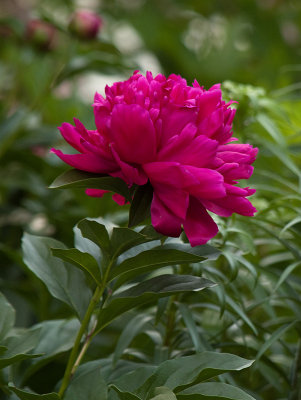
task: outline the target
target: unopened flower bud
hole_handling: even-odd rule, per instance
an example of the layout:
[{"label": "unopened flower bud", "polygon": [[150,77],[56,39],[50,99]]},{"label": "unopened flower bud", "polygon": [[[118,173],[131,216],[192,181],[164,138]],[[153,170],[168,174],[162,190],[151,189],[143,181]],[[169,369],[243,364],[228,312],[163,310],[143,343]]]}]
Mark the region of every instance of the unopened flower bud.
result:
[{"label": "unopened flower bud", "polygon": [[42,20],[37,19],[33,19],[28,21],[26,28],[26,38],[39,48],[45,50],[49,49],[53,47],[54,41],[56,34],[56,30],[54,26]]},{"label": "unopened flower bud", "polygon": [[70,31],[79,37],[83,39],[94,39],[97,35],[102,25],[102,19],[98,15],[93,12],[84,10],[77,10],[73,15],[69,24]]}]

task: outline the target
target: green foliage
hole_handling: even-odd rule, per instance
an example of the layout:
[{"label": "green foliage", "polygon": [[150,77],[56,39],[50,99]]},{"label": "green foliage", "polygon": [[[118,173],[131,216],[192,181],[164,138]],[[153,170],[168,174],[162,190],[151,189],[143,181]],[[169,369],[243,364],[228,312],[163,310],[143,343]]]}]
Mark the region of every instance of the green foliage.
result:
[{"label": "green foliage", "polygon": [[3,349],[2,353],[0,357],[0,370],[12,364],[28,358],[32,358],[40,356],[37,354],[30,354],[29,352],[37,345],[38,339],[39,330],[30,330],[32,331],[18,333],[8,337],[6,339],[3,343]]},{"label": "green foliage", "polygon": [[[167,394],[173,398],[185,398],[185,393],[202,394],[202,385],[195,385],[219,375],[226,371],[238,371],[250,366],[252,362],[230,354],[221,354],[210,352],[203,352],[202,354],[166,361],[153,371],[141,385],[142,375],[140,369],[128,374],[116,381],[112,387],[119,395],[121,399],[125,398],[130,398],[133,393],[138,399],[145,400],[156,398],[160,399],[159,395]],[[230,397],[232,388],[232,395],[243,394],[247,400],[253,398],[246,395],[242,391],[225,384]],[[216,388],[211,394],[217,397],[223,393]],[[203,391],[206,395],[206,384]],[[212,385],[218,386],[215,381]],[[191,390],[187,392],[187,388],[191,388]],[[132,394],[127,397],[128,393]]]},{"label": "green foliage", "polygon": [[145,281],[119,293],[111,299],[109,303],[99,314],[100,323],[97,325],[96,330],[99,330],[105,326],[118,316],[138,305],[142,305],[164,297],[179,293],[183,293],[193,291],[198,291],[215,285],[214,283],[206,279],[184,275],[176,276],[178,275],[167,274],[169,275],[160,275]]},{"label": "green foliage", "polygon": [[73,268],[70,264],[56,259],[51,256],[50,248],[59,248],[64,249],[64,245],[56,240],[49,238],[33,236],[29,234],[25,234],[23,238],[23,243],[24,261],[28,267],[47,287],[52,296],[68,304],[76,313],[80,318],[84,314],[91,296],[91,292],[85,283],[83,272]]},{"label": "green foliage", "polygon": [[21,390],[11,385],[9,385],[9,389],[15,393],[19,399],[24,400],[59,400],[60,398],[56,393],[52,393],[46,394],[41,395],[23,390]]},{"label": "green foliage", "polygon": [[238,388],[224,383],[214,382],[209,382],[196,385],[181,392],[177,395],[177,399],[182,400],[215,400],[219,399],[226,400],[250,400],[255,399]]},{"label": "green foliage", "polygon": [[[295,400],[300,397],[301,345],[301,211],[300,68],[297,49],[300,43],[300,2],[234,0],[230,3],[168,0],[152,1],[102,1],[98,10],[105,20],[104,30],[91,42],[76,39],[67,30],[68,17],[75,8],[74,1],[42,0],[31,10],[18,10],[18,3],[3,0],[0,13],[0,73],[0,202],[0,400],[33,399],[55,400],[82,323],[90,303],[91,316],[78,344],[78,350],[84,353],[62,399],[181,399],[284,399]],[[191,248],[184,239],[167,239],[146,224],[152,189],[128,188],[122,180],[73,170],[64,172],[65,168],[49,151],[51,147],[63,146],[56,127],[76,116],[92,129],[90,105],[95,91],[103,92],[103,81],[124,79],[136,68],[160,70],[165,73],[180,73],[190,84],[196,77],[206,88],[221,80],[225,99],[238,101],[237,114],[234,120],[234,136],[260,148],[252,179],[244,185],[258,189],[252,200],[258,211],[253,219],[237,216],[226,219],[216,217],[221,232],[209,245]],[[24,15],[37,15],[56,27],[58,36],[54,48],[44,52],[25,38]],[[102,199],[94,199],[83,194],[86,187],[113,191],[125,197],[132,205],[119,208],[107,193]],[[236,371],[231,362],[223,366],[222,357],[238,360],[249,369]],[[87,93],[94,72],[103,79]],[[202,378],[201,358],[209,381],[197,381]],[[220,369],[208,369],[214,359]],[[51,190],[47,188],[51,182],[53,187],[69,190]],[[21,252],[21,238],[24,231],[23,244],[24,261]],[[193,359],[198,361],[195,369],[191,371]],[[129,214],[132,229],[126,228]],[[172,379],[179,382],[179,389],[173,385]]]},{"label": "green foliage", "polygon": [[0,313],[1,317],[0,324],[0,339],[3,340],[7,335],[14,325],[15,321],[15,311],[11,305],[5,298],[1,293],[0,296]]},{"label": "green foliage", "polygon": [[90,400],[107,399],[107,385],[102,376],[100,365],[96,366],[93,364],[87,363],[78,368],[78,369],[72,381],[72,382],[68,388],[64,397],[65,400],[71,400],[75,399],[82,400]]}]

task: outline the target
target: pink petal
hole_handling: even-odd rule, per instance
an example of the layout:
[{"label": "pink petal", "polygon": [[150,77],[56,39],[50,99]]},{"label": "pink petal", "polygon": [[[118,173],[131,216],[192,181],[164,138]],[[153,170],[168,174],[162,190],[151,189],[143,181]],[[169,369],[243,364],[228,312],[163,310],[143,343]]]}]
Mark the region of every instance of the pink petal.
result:
[{"label": "pink petal", "polygon": [[105,104],[106,102],[106,100],[100,93],[96,92],[94,96],[94,101],[93,106],[101,106]]},{"label": "pink petal", "polygon": [[176,135],[170,139],[158,154],[158,161],[173,161],[188,165],[199,167],[203,167],[207,165],[211,162],[215,155],[218,147],[218,142],[210,139],[203,135],[195,137],[196,131],[196,126],[193,124],[188,124],[182,131],[180,135]]},{"label": "pink petal", "polygon": [[125,180],[128,184],[132,184],[134,183],[139,185],[143,185],[147,183],[148,179],[148,178],[140,166],[136,168],[125,162],[120,159],[119,155],[115,149],[115,147],[112,143],[111,148],[111,150],[113,155],[123,174]]},{"label": "pink petal", "polygon": [[84,140],[90,140],[89,134],[87,130],[83,124],[76,118],[74,118],[74,121],[77,132],[79,133]]},{"label": "pink petal", "polygon": [[[105,194],[110,192],[106,190],[96,189],[86,189],[85,192],[88,196],[101,198]],[[113,193],[112,199],[119,205],[125,205],[127,202],[125,198],[121,195],[117,193],[115,193],[114,195]]]},{"label": "pink petal", "polygon": [[219,108],[213,112],[206,117],[206,118],[202,120],[198,127],[200,134],[203,134],[209,137],[213,136],[216,131],[223,125],[224,119],[224,113],[222,108]]},{"label": "pink petal", "polygon": [[172,137],[176,135],[179,135],[186,125],[190,123],[196,124],[197,117],[197,113],[196,108],[187,108],[172,106],[171,105],[161,110],[161,117],[163,125],[162,128],[162,134],[160,139],[159,137],[159,147],[162,148],[166,145],[167,141]]},{"label": "pink petal", "polygon": [[241,179],[248,179],[252,175],[254,168],[254,167],[248,164],[244,164],[232,163],[225,163],[220,167],[218,168],[218,172],[220,172],[224,177],[226,181],[231,181]]},{"label": "pink petal", "polygon": [[224,179],[222,175],[217,171],[206,168],[198,168],[190,166],[185,166],[186,171],[189,171],[198,181],[198,185],[190,185],[186,187],[190,194],[196,197],[208,199],[220,198],[225,196],[226,192],[224,184]]},{"label": "pink petal", "polygon": [[121,206],[127,204],[128,204],[128,203],[125,198],[121,195],[117,193],[116,193],[114,194],[113,194],[112,198],[117,204]]},{"label": "pink petal", "polygon": [[153,185],[155,195],[167,209],[173,214],[182,220],[185,219],[188,206],[189,202],[189,194],[182,190],[163,185]]},{"label": "pink petal", "polygon": [[253,206],[249,200],[244,197],[229,194],[226,197],[212,201],[211,202],[206,200],[202,201],[205,207],[212,212],[218,215],[227,217],[233,214],[234,212],[241,215],[248,216],[253,216],[257,210]]},{"label": "pink petal", "polygon": [[59,129],[61,134],[66,141],[73,147],[80,152],[85,152],[85,151],[81,143],[81,139],[82,137],[74,126],[69,123],[64,123],[57,129]]},{"label": "pink petal", "polygon": [[153,123],[148,112],[140,106],[136,104],[127,105],[123,104],[117,104],[112,111],[111,128],[111,134],[112,140],[115,144],[115,148],[120,158],[124,161],[130,163],[143,164],[151,161],[155,159],[156,151],[156,135]]},{"label": "pink petal", "polygon": [[90,142],[83,140],[82,141],[82,145],[85,151],[83,152],[88,153],[93,153],[101,158],[106,160],[107,163],[111,163],[112,164],[112,168],[117,165],[112,154],[110,146],[108,144],[104,138],[96,131],[89,131],[90,138]]},{"label": "pink petal", "polygon": [[236,152],[228,151],[217,152],[217,156],[226,163],[230,163],[234,162],[241,163],[250,163],[252,162],[250,158],[249,154],[240,153]]},{"label": "pink petal", "polygon": [[180,189],[190,186],[197,185],[199,181],[189,171],[186,167],[176,162],[160,162],[155,162],[146,164],[142,167],[153,185],[160,184],[171,186]]},{"label": "pink petal", "polygon": [[109,138],[110,129],[111,121],[111,110],[104,106],[94,106],[95,125],[98,131],[99,132],[106,137]]},{"label": "pink petal", "polygon": [[75,154],[71,155],[62,153],[60,150],[52,149],[51,148],[51,152],[55,153],[60,159],[74,168],[89,172],[106,174],[111,172],[117,169],[117,164],[114,169],[112,166],[112,162],[101,158],[94,154],[89,153],[81,154]]},{"label": "pink petal", "polygon": [[227,183],[225,183],[225,187],[227,192],[227,194],[229,194],[237,196],[241,196],[246,197],[244,196],[249,196],[255,193],[257,191],[254,189],[250,189],[249,187],[243,188],[238,187]]},{"label": "pink petal", "polygon": [[203,205],[198,200],[193,197],[190,197],[190,201],[186,219],[183,224],[184,230],[190,242],[191,246],[201,245],[206,243],[218,233],[218,228],[214,221],[209,215]]},{"label": "pink petal", "polygon": [[209,91],[218,90],[222,89],[221,88],[221,83],[217,83],[215,84],[209,88]]},{"label": "pink petal", "polygon": [[218,149],[218,157],[222,159],[225,162],[231,162],[246,163],[250,164],[254,162],[256,158],[257,152],[258,154],[258,149],[248,144],[236,144],[230,143],[232,144],[220,145]]},{"label": "pink petal", "polygon": [[151,218],[152,224],[157,231],[162,234],[167,236],[178,237],[181,233],[181,226],[182,220],[175,215],[166,207],[155,193],[154,194],[151,206]]},{"label": "pink petal", "polygon": [[222,145],[231,141],[237,140],[237,139],[232,137],[233,132],[232,131],[232,126],[230,125],[224,125],[226,126],[221,126],[212,136],[211,138],[216,140]]},{"label": "pink petal", "polygon": [[103,197],[104,194],[110,192],[106,190],[96,189],[86,189],[85,191],[86,195],[93,197],[101,197],[99,198]]},{"label": "pink petal", "polygon": [[219,89],[213,88],[213,90],[206,91],[200,96],[198,100],[199,114],[198,118],[200,122],[201,122],[203,118],[207,117],[210,114],[216,110],[218,104],[220,103],[221,99],[221,90]]},{"label": "pink petal", "polygon": [[217,204],[215,200],[213,201],[212,201],[204,199],[201,201],[205,208],[217,215],[224,217],[228,217],[232,215],[234,211],[224,208],[221,203],[221,205]]}]

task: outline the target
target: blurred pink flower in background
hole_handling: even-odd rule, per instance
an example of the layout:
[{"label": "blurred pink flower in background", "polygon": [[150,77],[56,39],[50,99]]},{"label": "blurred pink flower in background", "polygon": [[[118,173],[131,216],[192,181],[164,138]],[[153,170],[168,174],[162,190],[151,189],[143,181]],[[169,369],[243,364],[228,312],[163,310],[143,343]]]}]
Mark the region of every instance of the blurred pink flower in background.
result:
[{"label": "blurred pink flower in background", "polygon": [[46,50],[51,48],[54,46],[56,34],[56,28],[51,24],[39,19],[32,19],[27,22],[26,27],[26,38],[39,48]]},{"label": "blurred pink flower in background", "polygon": [[69,24],[69,28],[71,32],[75,34],[79,37],[83,39],[94,39],[97,35],[102,26],[103,22],[100,16],[95,13],[91,11],[85,10],[78,10],[72,16]]},{"label": "blurred pink flower in background", "polygon": [[[218,227],[206,210],[227,217],[235,213],[251,217],[256,210],[246,197],[252,195],[256,190],[236,186],[239,179],[247,179],[252,175],[253,169],[251,165],[256,157],[257,149],[248,144],[230,143],[236,140],[232,135],[232,123],[235,113],[230,104],[223,101],[220,85],[215,85],[206,91],[196,81],[189,87],[184,79],[176,75],[164,76],[160,74],[154,77],[148,71],[145,77],[136,71],[127,81],[114,83],[111,87],[106,86],[106,98],[96,93],[93,106],[95,117],[96,130],[87,130],[79,120],[75,119],[75,126],[64,122],[59,129],[64,139],[80,153],[71,155],[63,154],[60,150],[52,149],[63,161],[75,168],[89,172],[106,174],[123,179],[129,185],[144,185],[149,181],[153,188],[153,197],[151,207],[151,218],[154,228],[164,235],[176,237],[180,235],[183,227],[192,246],[204,244],[218,233]],[[87,194],[100,197],[105,191],[88,189]],[[124,200],[119,195],[114,198],[119,204],[124,204]]]}]

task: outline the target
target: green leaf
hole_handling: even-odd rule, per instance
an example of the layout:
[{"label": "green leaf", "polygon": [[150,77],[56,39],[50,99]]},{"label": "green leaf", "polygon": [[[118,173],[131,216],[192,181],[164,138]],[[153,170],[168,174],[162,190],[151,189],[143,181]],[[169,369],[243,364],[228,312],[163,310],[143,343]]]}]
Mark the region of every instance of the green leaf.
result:
[{"label": "green leaf", "polygon": [[256,357],[256,360],[254,361],[258,361],[263,354],[269,349],[271,345],[281,337],[284,333],[295,325],[297,321],[296,320],[288,324],[286,324],[281,326],[275,331],[273,333],[269,338],[270,339],[266,340],[260,349]]},{"label": "green leaf", "polygon": [[84,219],[77,224],[77,226],[80,230],[84,238],[89,239],[103,250],[109,253],[110,253],[110,242],[109,235],[105,226],[104,225],[92,220]]},{"label": "green leaf", "polygon": [[283,391],[284,387],[284,383],[287,378],[286,376],[283,376],[283,370],[279,371],[279,370],[275,365],[275,364],[270,365],[270,361],[269,363],[263,362],[264,358],[261,358],[256,364],[257,369],[259,370],[261,375],[263,376],[265,381],[273,388],[274,388],[280,393]]},{"label": "green leaf", "polygon": [[111,388],[117,393],[120,400],[143,400],[142,398],[132,393],[120,390],[118,387],[113,384],[114,385],[110,385],[110,389]]},{"label": "green leaf", "polygon": [[64,400],[107,400],[107,385],[102,376],[101,367],[93,362],[89,363],[81,365],[77,370],[64,396]]},{"label": "green leaf", "polygon": [[147,239],[152,240],[160,240],[163,238],[165,238],[166,237],[156,231],[152,225],[147,225],[143,227],[139,233],[145,235]]},{"label": "green leaf", "polygon": [[120,276],[120,277],[116,285],[117,287],[126,282],[134,278],[135,276],[153,271],[155,269],[161,268],[166,266],[184,263],[196,263],[204,260],[206,258],[174,249],[166,249],[163,247],[162,247],[144,251],[133,257],[127,259],[112,269],[110,280]]},{"label": "green leaf", "polygon": [[27,354],[37,345],[39,338],[39,329],[35,329],[26,331],[7,338],[4,342],[4,344],[8,349],[0,355],[0,369],[19,361],[25,359],[39,357],[41,354]]},{"label": "green leaf", "polygon": [[183,319],[186,326],[190,335],[196,352],[202,352],[200,351],[207,349],[208,351],[208,346],[204,346],[200,338],[200,336],[197,327],[190,310],[186,305],[180,303],[178,306]]},{"label": "green leaf", "polygon": [[250,222],[255,225],[260,227],[263,231],[267,232],[269,235],[273,237],[279,241],[283,247],[288,249],[298,261],[299,260],[301,259],[301,256],[298,250],[287,241],[278,236],[276,232],[275,234],[275,228],[274,230],[269,228],[268,226],[270,226],[265,222],[267,221],[261,221],[257,216],[257,219],[251,219]]},{"label": "green leaf", "polygon": [[56,320],[44,321],[34,326],[33,329],[39,329],[39,336],[37,345],[35,347],[35,352],[42,354],[38,359],[31,360],[30,364],[24,373],[24,381],[39,369],[56,356],[68,351],[72,348],[80,326],[79,320],[74,318],[69,320]]},{"label": "green leaf", "polygon": [[258,333],[258,332],[254,324],[253,323],[245,313],[242,309],[230,296],[226,296],[226,301],[227,305],[231,307],[236,314],[240,316],[240,317],[250,328],[254,333],[256,336]]},{"label": "green leaf", "polygon": [[130,197],[129,190],[126,183],[122,179],[113,177],[106,175],[95,174],[75,169],[73,169],[65,172],[54,180],[53,183],[48,187],[52,189],[61,188],[92,188],[106,190],[114,192],[124,196],[126,200],[130,201]]},{"label": "green leaf", "polygon": [[102,279],[100,267],[94,257],[88,253],[84,253],[79,250],[74,248],[72,249],[60,249],[52,248],[51,250],[53,255],[59,258],[64,261],[69,262],[92,277],[96,283],[100,287]]},{"label": "green leaf", "polygon": [[111,245],[113,253],[114,254],[113,258],[117,258],[121,254],[127,250],[131,248],[140,244],[145,243],[149,241],[145,236],[131,229],[127,228],[114,227],[112,232],[111,241]]},{"label": "green leaf", "polygon": [[285,282],[289,276],[295,269],[301,265],[301,261],[298,261],[286,267],[282,273],[278,281],[273,290],[273,292],[276,292],[283,282]]},{"label": "green leaf", "polygon": [[176,392],[183,390],[185,388],[207,380],[229,371],[238,371],[250,366],[254,362],[242,358],[232,354],[209,352],[204,352],[199,354],[166,361],[161,364],[156,370],[153,375],[149,377],[137,391],[137,394],[146,399],[150,398],[151,394],[156,387],[165,386]]},{"label": "green leaf", "polygon": [[114,386],[121,392],[134,393],[141,384],[141,383],[146,381],[153,373],[156,369],[156,367],[150,364],[142,366],[137,365],[135,369],[128,372],[124,374],[118,374],[122,375],[113,381]]},{"label": "green leaf", "polygon": [[220,250],[219,250],[214,247],[210,245],[202,245],[193,247],[192,248],[190,244],[178,243],[165,243],[164,245],[164,249],[171,249],[181,251],[187,253],[193,254],[200,257],[204,257],[207,259],[213,260],[217,259],[220,255],[221,254]]},{"label": "green leaf", "polygon": [[89,239],[84,237],[81,231],[76,224],[73,229],[74,235],[74,240],[75,248],[79,249],[80,251],[88,253],[92,255],[100,266],[102,265],[103,258],[103,254],[98,245],[97,245],[92,241]]},{"label": "green leaf", "polygon": [[11,384],[8,385],[8,386],[10,390],[14,392],[18,397],[19,399],[24,400],[59,400],[61,399],[57,393],[42,394],[38,394],[31,392],[19,389],[15,387]]},{"label": "green leaf", "polygon": [[280,146],[285,146],[285,140],[274,121],[266,114],[262,113],[258,113],[256,117],[257,120],[260,124]]},{"label": "green leaf", "polygon": [[177,398],[173,391],[171,390],[167,387],[161,386],[163,387],[159,387],[155,388],[153,395],[150,400],[177,400]]},{"label": "green leaf", "polygon": [[289,229],[293,226],[297,224],[301,223],[301,216],[299,216],[295,218],[284,226],[282,230],[280,231],[279,236],[281,236]]},{"label": "green leaf", "polygon": [[115,364],[121,356],[123,352],[130,344],[136,335],[141,332],[141,331],[150,320],[152,320],[152,316],[143,314],[138,314],[132,319],[130,321],[122,331],[114,351],[113,361]]},{"label": "green leaf", "polygon": [[184,390],[183,392],[177,393],[177,399],[180,400],[255,400],[254,398],[245,392],[238,388],[234,386],[228,384],[217,382],[205,382],[207,383],[202,383]]},{"label": "green leaf", "polygon": [[280,147],[273,144],[269,142],[267,142],[262,139],[261,139],[264,144],[285,166],[287,168],[290,170],[300,179],[301,174],[299,168],[292,159],[291,155],[289,154]]},{"label": "green leaf", "polygon": [[172,295],[172,294],[198,291],[210,287],[215,286],[215,283],[206,279],[187,275],[172,275],[167,274],[158,276],[138,284],[124,291],[113,297],[108,305],[100,311],[98,324],[96,331],[100,330],[108,324],[114,319],[128,310],[146,303],[155,301],[160,298]]},{"label": "green leaf", "polygon": [[150,217],[150,208],[153,197],[153,188],[149,182],[142,186],[138,186],[134,194],[133,200],[132,200],[129,213],[129,221],[128,226],[131,227],[135,226],[139,224],[149,217]]},{"label": "green leaf", "polygon": [[2,341],[13,327],[15,322],[15,311],[13,307],[11,305],[6,299],[2,293],[0,293],[0,341]]},{"label": "green leaf", "polygon": [[24,120],[24,119],[28,114],[25,109],[18,107],[17,111],[1,123],[0,128],[0,157],[2,157],[6,151],[10,148],[18,137],[20,131],[20,127]]},{"label": "green leaf", "polygon": [[81,318],[86,311],[91,297],[91,292],[85,281],[84,273],[68,263],[66,263],[57,258],[53,257],[50,248],[58,248],[65,249],[64,244],[51,238],[35,236],[25,233],[22,239],[22,246],[24,257],[24,262],[28,267],[47,287],[52,296],[68,304],[76,313]]}]

